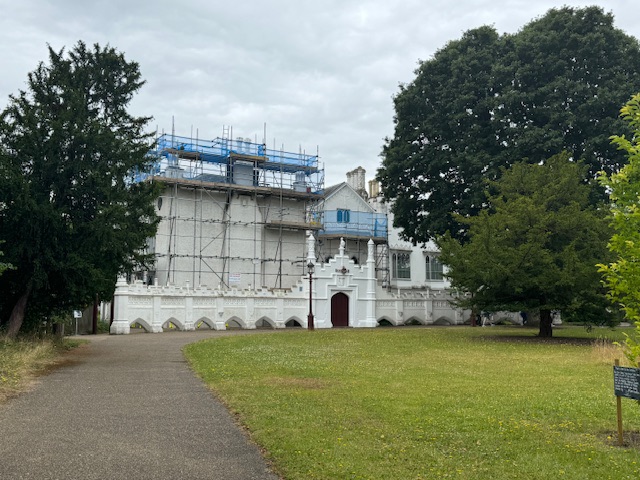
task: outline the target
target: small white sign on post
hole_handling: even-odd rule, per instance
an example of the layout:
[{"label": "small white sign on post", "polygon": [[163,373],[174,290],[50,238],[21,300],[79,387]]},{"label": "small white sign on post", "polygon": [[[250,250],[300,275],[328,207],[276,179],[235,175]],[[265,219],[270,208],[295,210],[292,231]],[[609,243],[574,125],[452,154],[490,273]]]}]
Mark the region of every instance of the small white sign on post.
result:
[{"label": "small white sign on post", "polygon": [[241,274],[239,273],[229,273],[229,284],[239,284],[241,280]]},{"label": "small white sign on post", "polygon": [[82,318],[82,311],[80,310],[74,310],[73,313],[73,315],[75,323],[75,334],[77,337],[78,333],[78,319]]}]

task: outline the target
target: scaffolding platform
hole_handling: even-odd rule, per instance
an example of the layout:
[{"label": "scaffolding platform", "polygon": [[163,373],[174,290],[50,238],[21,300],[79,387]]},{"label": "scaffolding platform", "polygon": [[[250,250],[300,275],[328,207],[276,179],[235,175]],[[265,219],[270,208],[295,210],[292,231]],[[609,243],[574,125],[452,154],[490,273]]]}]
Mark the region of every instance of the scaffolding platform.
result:
[{"label": "scaffolding platform", "polygon": [[371,238],[376,243],[383,243],[387,241],[388,231],[388,221],[385,214],[365,212],[350,212],[350,218],[348,222],[339,221],[337,210],[328,210],[323,212],[323,227],[319,233],[320,238],[338,238],[342,237],[346,239],[367,239]]},{"label": "scaffolding platform", "polygon": [[297,196],[322,195],[324,188],[324,172],[319,167],[318,156],[267,149],[265,145],[241,139],[235,140],[219,137],[209,141],[192,139],[180,136],[163,134],[156,141],[154,147],[148,154],[152,160],[149,170],[135,173],[134,181],[138,182],[162,177],[177,180],[215,184],[234,185],[234,188],[250,188],[265,189],[265,193],[269,191],[285,191],[294,192]]},{"label": "scaffolding platform", "polygon": [[187,137],[164,134],[157,139],[155,152],[159,155],[170,159],[170,155],[206,162],[226,164],[235,160],[254,162],[260,162],[260,168],[276,171],[283,171],[289,173],[303,172],[310,173],[318,173],[318,156],[301,153],[284,152],[266,148],[265,145],[248,141],[235,140],[218,137],[210,141],[200,140],[195,141]]}]

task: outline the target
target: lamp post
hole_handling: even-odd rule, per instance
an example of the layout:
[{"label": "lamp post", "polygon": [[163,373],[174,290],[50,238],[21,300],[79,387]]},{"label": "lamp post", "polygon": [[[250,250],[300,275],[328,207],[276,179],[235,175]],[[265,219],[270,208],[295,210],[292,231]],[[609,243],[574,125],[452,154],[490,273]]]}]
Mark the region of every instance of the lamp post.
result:
[{"label": "lamp post", "polygon": [[308,330],[313,331],[314,329],[314,317],[312,309],[313,281],[314,263],[310,260],[307,265],[309,276],[309,303],[308,326]]}]

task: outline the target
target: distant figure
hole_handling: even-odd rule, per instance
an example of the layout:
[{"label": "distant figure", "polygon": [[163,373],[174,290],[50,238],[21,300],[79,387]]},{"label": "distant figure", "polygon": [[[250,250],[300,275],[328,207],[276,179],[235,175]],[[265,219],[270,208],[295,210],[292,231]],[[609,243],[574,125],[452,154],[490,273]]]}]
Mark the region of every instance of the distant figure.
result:
[{"label": "distant figure", "polygon": [[523,311],[521,311],[520,314],[522,321],[522,325],[526,325],[528,323],[527,318],[527,312]]}]

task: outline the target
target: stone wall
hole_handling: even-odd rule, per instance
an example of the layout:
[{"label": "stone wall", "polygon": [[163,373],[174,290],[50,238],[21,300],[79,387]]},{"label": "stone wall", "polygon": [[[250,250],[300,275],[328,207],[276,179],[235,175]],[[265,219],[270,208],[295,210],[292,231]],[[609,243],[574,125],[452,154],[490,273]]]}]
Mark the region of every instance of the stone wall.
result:
[{"label": "stone wall", "polygon": [[192,330],[199,326],[223,330],[231,325],[249,329],[265,326],[284,328],[288,325],[306,326],[309,307],[310,288],[316,328],[333,328],[332,298],[339,293],[347,296],[348,327],[375,327],[381,324],[398,326],[408,324],[459,324],[464,322],[464,313],[450,304],[453,298],[448,290],[435,290],[429,289],[388,292],[379,285],[375,277],[374,247],[373,240],[368,243],[368,257],[366,265],[357,265],[346,256],[342,241],[338,254],[326,263],[315,264],[314,239],[310,234],[307,262],[313,262],[314,270],[311,286],[308,276],[302,277],[296,285],[287,290],[255,289],[213,289],[205,287],[192,288],[188,282],[183,286],[152,286],[137,282],[128,285],[123,277],[118,280],[114,297],[114,321],[111,327],[112,334],[125,334],[130,332],[131,325],[138,324],[149,332],[160,333],[171,324],[180,330]]}]

